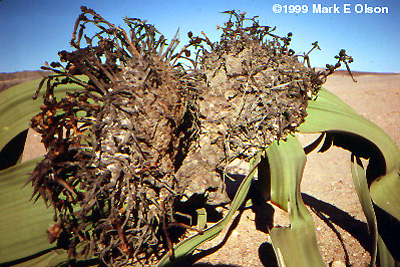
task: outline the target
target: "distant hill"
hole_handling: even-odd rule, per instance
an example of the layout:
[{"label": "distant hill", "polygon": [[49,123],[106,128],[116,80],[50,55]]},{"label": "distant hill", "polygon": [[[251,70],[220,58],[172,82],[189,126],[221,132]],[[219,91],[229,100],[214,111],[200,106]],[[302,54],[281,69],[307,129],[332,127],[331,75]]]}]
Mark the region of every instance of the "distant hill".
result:
[{"label": "distant hill", "polygon": [[[394,73],[386,72],[388,73],[382,72],[371,72],[355,71],[351,71],[354,76],[371,75],[397,75],[400,73]],[[338,71],[337,69],[333,75],[349,75],[348,71],[346,70],[339,69]]]},{"label": "distant hill", "polygon": [[[42,78],[47,75],[52,73],[53,72],[39,71],[20,71],[22,72],[4,73],[0,73],[0,92],[1,92],[8,88],[16,85],[21,83],[36,79]],[[355,71],[351,73],[355,76],[368,75],[380,74],[381,75],[388,75],[397,74],[395,73],[383,73],[363,72]],[[338,70],[333,74],[336,75],[349,75],[347,71],[348,70]]]},{"label": "distant hill", "polygon": [[16,85],[22,83],[32,80],[42,78],[52,72],[38,71],[20,71],[22,72],[6,73],[0,73],[0,93],[8,88]]}]

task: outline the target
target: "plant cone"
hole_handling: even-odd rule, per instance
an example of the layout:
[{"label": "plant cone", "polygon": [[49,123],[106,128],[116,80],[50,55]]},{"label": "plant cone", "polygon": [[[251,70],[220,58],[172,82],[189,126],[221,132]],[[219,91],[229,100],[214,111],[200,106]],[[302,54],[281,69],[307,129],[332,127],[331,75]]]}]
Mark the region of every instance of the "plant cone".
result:
[{"label": "plant cone", "polygon": [[[170,224],[174,222],[174,202],[182,195],[184,184],[180,185],[175,177],[175,170],[179,168],[190,142],[190,138],[195,138],[196,128],[195,111],[192,107],[192,87],[197,85],[196,76],[181,68],[171,64],[173,51],[177,44],[177,40],[173,40],[166,50],[165,38],[153,27],[139,20],[126,19],[132,35],[127,38],[127,33],[104,20],[92,10],[84,8],[77,22],[83,30],[85,24],[92,21],[85,16],[92,16],[105,32],[90,39],[86,37],[87,47],[80,48],[81,30],[72,42],[77,50],[73,52],[60,51],[61,61],[68,62],[66,70],[58,71],[58,75],[49,78],[48,89],[41,113],[32,119],[32,127],[39,132],[48,151],[44,159],[36,168],[30,179],[37,193],[55,208],[55,225],[49,229],[49,240],[58,242],[59,246],[67,249],[71,257],[98,256],[107,264],[112,266],[138,262],[144,264],[154,264],[171,246],[168,230]],[[85,88],[58,101],[52,96],[52,90],[59,83],[80,83]],[[88,75],[89,83],[82,80],[71,73]],[[61,67],[56,62],[51,67]]]},{"label": "plant cone", "polygon": [[[177,174],[178,179],[186,179],[190,177],[192,182],[186,190],[188,195],[200,192],[208,192],[208,204],[219,204],[227,201],[223,177],[238,173],[238,161],[248,161],[261,150],[265,150],[274,140],[284,140],[288,134],[296,132],[297,127],[302,123],[307,115],[306,109],[309,99],[316,95],[324,81],[325,73],[318,73],[314,70],[305,66],[288,46],[291,39],[291,33],[286,37],[279,37],[273,34],[273,29],[259,25],[255,19],[248,19],[234,11],[227,11],[231,19],[222,27],[218,27],[222,32],[220,41],[212,43],[203,32],[204,37],[195,37],[190,33],[191,43],[200,44],[200,68],[206,77],[207,85],[201,92],[198,103],[200,116],[201,129],[198,148],[188,155],[182,167]],[[249,21],[251,26],[243,25]]]}]

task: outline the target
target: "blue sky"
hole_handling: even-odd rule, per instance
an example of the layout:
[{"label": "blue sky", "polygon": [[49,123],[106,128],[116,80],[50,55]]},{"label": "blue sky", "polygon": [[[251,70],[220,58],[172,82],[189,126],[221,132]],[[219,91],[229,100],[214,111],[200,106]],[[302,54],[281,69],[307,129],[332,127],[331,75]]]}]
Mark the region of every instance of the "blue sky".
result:
[{"label": "blue sky", "polygon": [[[0,0],[0,72],[10,72],[26,70],[37,70],[46,62],[58,61],[57,51],[72,49],[69,45],[75,21],[80,13],[80,6],[84,5],[93,9],[109,21],[117,25],[124,26],[123,17],[135,17],[147,20],[170,40],[179,28],[182,42],[187,42],[187,32],[191,31],[197,36],[203,30],[212,41],[218,41],[221,31],[216,30],[216,25],[221,25],[229,18],[222,11],[235,9],[246,12],[248,17],[259,16],[260,25],[277,26],[276,34],[285,35],[289,32],[293,33],[292,48],[297,52],[307,52],[311,47],[311,43],[318,41],[322,50],[311,53],[311,66],[322,67],[327,63],[335,63],[334,57],[341,49],[345,49],[355,60],[351,68],[358,71],[389,72],[400,72],[400,1],[396,0],[282,0],[200,0],[196,1],[180,0],[89,0],[85,1],[69,0]],[[313,5],[320,4],[327,7],[336,5],[340,13],[321,14],[313,12]],[[365,5],[372,7],[388,7],[389,14],[364,13]],[[309,9],[304,13],[290,13],[290,5],[304,5]],[[273,4],[280,4],[283,9],[280,13],[273,13]],[[349,13],[344,14],[343,4],[349,4]]]}]

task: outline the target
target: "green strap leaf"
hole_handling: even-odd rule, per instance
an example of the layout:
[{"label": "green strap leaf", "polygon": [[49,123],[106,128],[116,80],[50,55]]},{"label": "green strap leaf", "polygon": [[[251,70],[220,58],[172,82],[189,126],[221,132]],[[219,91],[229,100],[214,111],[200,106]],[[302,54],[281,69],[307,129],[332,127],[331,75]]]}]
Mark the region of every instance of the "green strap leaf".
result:
[{"label": "green strap leaf", "polygon": [[175,260],[171,261],[169,254],[166,254],[161,260],[157,266],[173,266],[178,262],[184,257],[191,254],[197,247],[204,243],[217,237],[232,219],[235,212],[241,207],[245,200],[251,184],[251,182],[256,171],[257,165],[260,159],[262,151],[258,154],[250,165],[250,172],[241,183],[239,187],[231,204],[229,211],[225,217],[212,226],[203,231],[203,232],[186,239],[179,243],[174,247],[174,252]]},{"label": "green strap leaf", "polygon": [[53,221],[54,211],[45,207],[44,203],[40,202],[34,204],[29,201],[32,194],[32,187],[22,187],[28,178],[28,173],[32,172],[34,168],[40,159],[36,159],[16,165],[0,172],[0,216],[1,220],[0,235],[0,263],[12,261],[30,256],[55,246],[48,243],[46,232],[47,229]]},{"label": "green strap leaf", "polygon": [[354,182],[355,188],[357,193],[363,210],[366,217],[370,234],[372,241],[373,246],[371,256],[370,266],[375,266],[376,258],[377,254],[378,234],[378,228],[374,210],[370,195],[369,193],[367,180],[365,171],[362,163],[360,159],[352,155],[351,158],[352,163],[351,166],[352,177]]},{"label": "green strap leaf", "polygon": [[[40,112],[40,106],[44,103],[40,99],[41,93],[36,101],[32,98],[41,80],[41,78],[14,86],[0,93],[0,148],[1,152],[7,160],[1,162],[0,166],[7,167],[0,172],[0,216],[2,220],[0,230],[0,263],[12,262],[17,263],[22,261],[21,266],[45,266],[65,260],[65,255],[60,256],[49,251],[55,246],[48,243],[46,231],[53,221],[54,211],[46,208],[43,203],[33,203],[29,201],[32,194],[32,187],[26,187],[22,188],[28,178],[28,174],[32,172],[34,168],[41,159],[36,159],[10,167],[12,165],[18,163],[18,154],[21,154],[22,150],[14,146],[11,141],[29,128],[29,123],[32,117]],[[58,85],[55,91],[55,97],[64,97],[65,93],[84,88],[74,84]],[[14,151],[16,155],[10,165],[8,161]],[[24,142],[25,136],[22,136],[20,141]]]},{"label": "green strap leaf", "polygon": [[364,138],[370,141],[377,146],[385,157],[387,172],[389,173],[394,169],[398,171],[400,164],[399,160],[400,152],[392,138],[375,124],[358,114],[336,96],[324,88],[320,92],[316,101],[310,101],[307,109],[308,115],[304,123],[299,126],[299,131],[305,133],[314,133],[327,132],[331,131],[335,132],[339,131],[354,134]]},{"label": "green strap leaf", "polygon": [[395,260],[390,253],[384,242],[382,238],[378,234],[378,238],[379,256],[380,266],[387,267],[391,267],[396,266],[396,262]]},{"label": "green strap leaf", "polygon": [[321,256],[317,243],[313,220],[302,199],[300,189],[300,185],[306,161],[306,157],[303,148],[297,138],[289,136],[285,142],[281,141],[272,143],[268,148],[266,152],[268,158],[271,177],[271,201],[283,207],[288,205],[283,203],[290,201],[290,214],[291,228],[273,228],[270,233],[272,241],[280,266],[311,266],[326,266]]},{"label": "green strap leaf", "polygon": [[202,231],[206,229],[207,225],[207,212],[205,208],[201,208],[196,211],[197,215],[197,223],[198,229]]},{"label": "green strap leaf", "polygon": [[[0,93],[0,150],[2,150],[4,146],[20,133],[29,128],[29,123],[31,118],[40,112],[40,107],[44,102],[40,99],[41,93],[38,98],[39,99],[33,100],[32,98],[41,80],[39,79],[17,85],[6,90]],[[55,90],[55,96],[60,97],[64,96],[66,92],[70,92],[84,88],[78,85],[68,84],[66,85],[59,85]],[[41,90],[45,91],[45,87]]]},{"label": "green strap leaf", "polygon": [[352,134],[364,138],[376,146],[383,155],[385,162],[385,173],[377,179],[373,181],[370,187],[370,193],[374,203],[400,221],[400,152],[396,144],[389,135],[376,125],[355,112],[345,104],[337,97],[325,89],[320,92],[317,101],[310,101],[307,111],[308,115],[305,121],[299,128],[300,132],[307,133],[327,132]]},{"label": "green strap leaf", "polygon": [[[386,233],[399,236],[400,231],[394,226],[400,224],[400,152],[396,144],[391,137],[376,125],[358,114],[337,97],[325,89],[320,92],[317,101],[310,101],[307,109],[308,113],[306,120],[300,127],[300,132],[307,133],[326,133],[335,139],[342,139],[337,145],[356,153],[365,152],[369,158],[369,175],[365,178],[360,163],[353,167],[353,176],[363,209],[366,215],[375,247],[377,242],[376,223],[381,224],[389,218],[376,215],[374,222],[374,210],[369,201],[367,195],[369,193],[372,200],[375,205],[387,213],[391,220],[398,221],[389,229],[385,229]],[[378,243],[380,252],[385,259],[388,259],[386,246],[382,247],[383,241]],[[376,256],[376,249],[374,249],[371,262],[372,264]],[[383,158],[383,166],[380,158],[376,155],[380,153]],[[368,180],[370,184],[368,193],[368,185],[362,184]],[[358,140],[366,140],[370,143],[356,141]]]},{"label": "green strap leaf", "polygon": [[0,216],[1,220],[0,235],[0,265],[24,267],[32,266],[39,267],[55,266],[62,262],[67,261],[68,257],[66,250],[56,249],[55,245],[48,242],[47,237],[46,230],[53,222],[54,211],[51,209],[47,209],[43,202],[31,203],[29,200],[32,194],[32,187],[22,187],[28,178],[28,175],[42,158],[37,158],[26,162],[16,165],[5,170],[0,171]]},{"label": "green strap leaf", "polygon": [[374,181],[370,187],[370,193],[374,203],[391,215],[395,217],[400,222],[400,173],[393,171],[382,176],[378,180]]}]

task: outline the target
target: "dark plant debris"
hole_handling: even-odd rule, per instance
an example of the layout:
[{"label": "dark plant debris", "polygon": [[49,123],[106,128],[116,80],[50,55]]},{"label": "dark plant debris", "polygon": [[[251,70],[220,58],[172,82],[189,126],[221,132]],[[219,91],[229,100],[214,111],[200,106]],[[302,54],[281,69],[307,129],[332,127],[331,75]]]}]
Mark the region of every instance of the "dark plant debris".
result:
[{"label": "dark plant debris", "polygon": [[[177,36],[169,42],[153,25],[139,19],[125,18],[128,32],[108,22],[90,8],[82,7],[82,13],[76,21],[71,42],[74,52],[59,51],[60,61],[42,67],[55,73],[42,81],[34,97],[38,97],[42,86],[46,88],[40,113],[31,119],[31,127],[41,134],[47,153],[35,169],[27,183],[33,183],[35,201],[40,197],[55,210],[55,224],[48,229],[49,242],[67,250],[70,258],[98,257],[105,265],[118,266],[129,264],[154,264],[167,253],[173,258],[173,244],[185,238],[185,232],[193,225],[185,225],[183,219],[192,216],[195,209],[208,204],[219,205],[230,203],[224,188],[224,177],[235,171],[230,165],[237,160],[249,161],[257,151],[264,149],[275,140],[280,140],[293,133],[305,119],[307,104],[316,97],[327,77],[344,63],[347,68],[352,59],[342,50],[335,65],[327,65],[327,69],[318,71],[310,67],[309,52],[320,47],[316,41],[308,53],[297,55],[290,47],[292,34],[282,37],[274,35],[275,28],[260,25],[256,18],[246,18],[244,13],[228,10],[229,20],[223,25],[221,39],[213,43],[204,33],[198,38],[189,31],[190,42],[176,53],[179,42]],[[82,89],[68,93],[64,98],[56,99],[53,92],[61,85],[79,85]],[[196,201],[187,201],[204,195],[205,202],[190,211],[185,205]],[[100,31],[90,37],[85,34],[85,27],[92,24]]]}]

